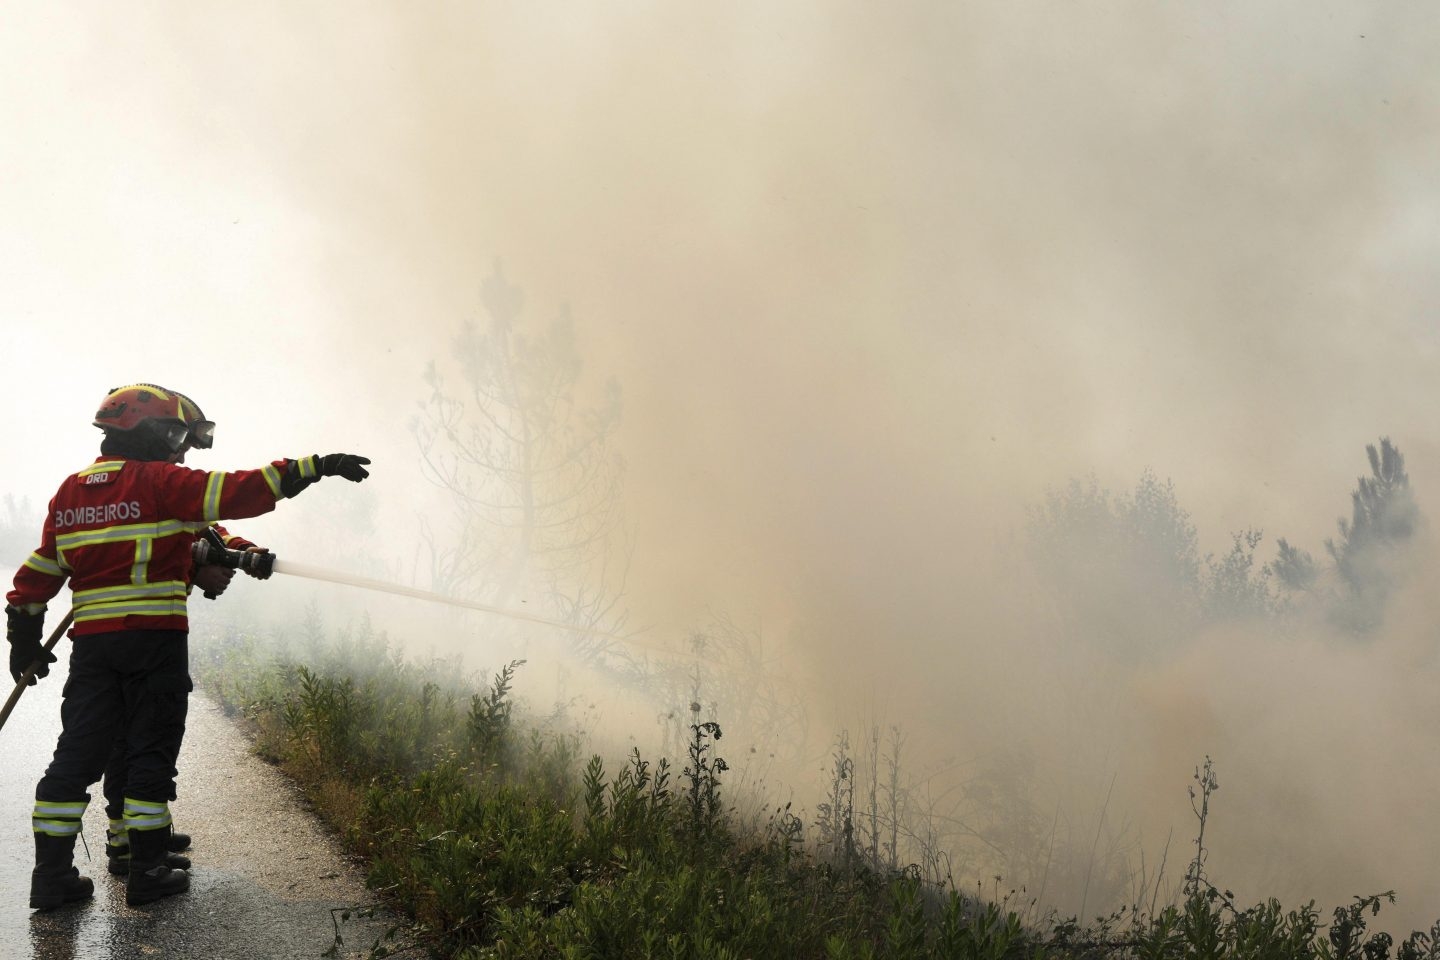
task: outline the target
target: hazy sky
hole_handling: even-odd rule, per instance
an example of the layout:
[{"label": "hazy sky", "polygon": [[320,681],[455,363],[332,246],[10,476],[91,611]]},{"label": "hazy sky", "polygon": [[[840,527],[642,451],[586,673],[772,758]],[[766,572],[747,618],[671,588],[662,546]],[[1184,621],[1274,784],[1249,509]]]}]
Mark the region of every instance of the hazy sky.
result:
[{"label": "hazy sky", "polygon": [[[408,551],[417,516],[433,509],[406,432],[427,359],[446,357],[461,322],[482,317],[478,286],[497,261],[525,293],[529,324],[572,311],[593,385],[612,375],[624,389],[629,508],[638,535],[631,589],[639,606],[678,619],[717,604],[824,638],[789,667],[890,705],[935,682],[935,667],[1021,671],[997,652],[975,661],[931,657],[967,631],[967,604],[995,594],[985,560],[1047,487],[1088,471],[1123,489],[1147,466],[1174,480],[1209,549],[1224,549],[1229,531],[1252,525],[1316,550],[1343,512],[1366,445],[1387,433],[1404,449],[1423,504],[1433,504],[1440,445],[1435,416],[1440,238],[1440,12],[1423,2],[888,2],[566,5],[561,3],[0,4],[0,375],[17,402],[0,489],[42,500],[96,448],[90,417],[107,387],[143,379],[188,391],[220,425],[217,448],[197,465],[237,465],[340,448],[370,454],[378,464],[366,494],[387,534],[376,553]],[[1200,757],[1180,752],[1146,773],[1178,793]],[[1188,675],[1146,679],[1149,691],[1199,685],[1214,669],[1201,660]],[[256,521],[260,538],[283,535],[280,516]]]}]

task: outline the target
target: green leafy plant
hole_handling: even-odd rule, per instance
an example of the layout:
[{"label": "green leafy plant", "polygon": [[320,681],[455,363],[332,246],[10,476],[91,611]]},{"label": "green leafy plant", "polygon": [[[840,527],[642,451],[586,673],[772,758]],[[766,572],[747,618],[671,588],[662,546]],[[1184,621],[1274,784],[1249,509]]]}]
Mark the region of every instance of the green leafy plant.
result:
[{"label": "green leafy plant", "polygon": [[[1197,819],[1195,850],[1179,902],[1132,908],[1083,924],[1076,919],[1029,924],[1018,892],[962,895],[951,882],[934,882],[916,864],[890,870],[881,860],[882,791],[872,777],[864,817],[854,811],[855,764],[843,735],[833,753],[831,794],[810,825],[785,804],[752,834],[740,829],[722,799],[728,765],[715,751],[722,732],[715,722],[692,722],[684,767],[674,785],[668,758],[651,761],[634,749],[611,777],[600,756],[581,757],[576,736],[525,713],[512,697],[519,661],[505,666],[477,691],[448,662],[406,663],[364,629],[311,647],[314,663],[296,664],[251,637],[234,636],[198,652],[195,670],[209,689],[265,739],[265,749],[304,787],[367,865],[368,881],[409,923],[372,944],[371,957],[421,953],[444,958],[531,960],[578,958],[927,960],[1390,960],[1440,960],[1440,924],[1399,941],[1367,926],[1393,893],[1356,898],[1324,923],[1312,903],[1289,911],[1272,899],[1244,908],[1210,880],[1205,836],[1219,782],[1209,757],[1195,772],[1191,803]],[[337,953],[347,908],[336,908]]]}]

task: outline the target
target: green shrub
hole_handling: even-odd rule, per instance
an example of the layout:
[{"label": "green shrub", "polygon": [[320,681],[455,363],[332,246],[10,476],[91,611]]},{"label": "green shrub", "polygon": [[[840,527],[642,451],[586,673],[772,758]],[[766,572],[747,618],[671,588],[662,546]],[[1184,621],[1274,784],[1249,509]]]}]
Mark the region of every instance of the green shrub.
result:
[{"label": "green shrub", "polygon": [[[1391,894],[1357,898],[1323,926],[1313,904],[1287,911],[1273,899],[1243,910],[1205,878],[1204,828],[1216,782],[1210,762],[1197,771],[1199,834],[1182,901],[1148,913],[1134,908],[1085,926],[1073,919],[1028,928],[1004,896],[993,903],[924,881],[918,868],[882,869],[873,825],[866,849],[856,843],[852,762],[843,738],[836,753],[832,789],[815,825],[816,847],[805,844],[806,825],[786,805],[752,836],[737,831],[722,791],[727,764],[717,751],[723,733],[716,722],[692,723],[684,768],[674,778],[668,757],[651,762],[635,749],[612,777],[598,755],[582,763],[581,736],[522,715],[510,696],[522,661],[510,662],[481,687],[443,660],[417,664],[400,658],[382,638],[364,630],[328,644],[316,630],[286,650],[307,653],[303,663],[243,634],[205,645],[195,659],[196,674],[217,700],[252,724],[261,750],[284,765],[367,863],[369,883],[412,920],[407,945],[377,945],[376,955],[416,951],[469,960],[742,960],[1100,960],[1389,960],[1394,942],[1366,925]],[[1440,960],[1439,925],[1401,941],[1395,960]]]}]

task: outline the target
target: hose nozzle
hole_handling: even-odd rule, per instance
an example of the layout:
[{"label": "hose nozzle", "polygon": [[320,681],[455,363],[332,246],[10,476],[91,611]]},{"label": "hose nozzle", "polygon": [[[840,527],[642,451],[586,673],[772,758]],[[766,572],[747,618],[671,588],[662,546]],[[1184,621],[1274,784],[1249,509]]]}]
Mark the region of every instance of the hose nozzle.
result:
[{"label": "hose nozzle", "polygon": [[192,557],[197,565],[217,565],[240,570],[259,579],[266,579],[273,571],[275,556],[268,552],[253,552],[228,549],[217,531],[211,526],[192,545]]}]

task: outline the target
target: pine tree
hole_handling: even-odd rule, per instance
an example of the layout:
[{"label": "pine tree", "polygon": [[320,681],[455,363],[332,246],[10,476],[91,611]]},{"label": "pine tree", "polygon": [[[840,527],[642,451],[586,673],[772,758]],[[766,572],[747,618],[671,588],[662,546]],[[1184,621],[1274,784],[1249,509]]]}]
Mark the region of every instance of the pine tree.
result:
[{"label": "pine tree", "polygon": [[1368,445],[1366,449],[1372,476],[1359,478],[1352,496],[1352,514],[1349,520],[1342,518],[1338,521],[1339,539],[1327,539],[1325,545],[1347,594],[1346,601],[1338,612],[1339,619],[1347,627],[1360,633],[1372,629],[1380,623],[1386,598],[1400,573],[1401,551],[1412,539],[1421,522],[1421,516],[1411,490],[1403,456],[1388,437],[1381,439],[1379,447]]},{"label": "pine tree", "polygon": [[547,614],[573,624],[613,633],[624,623],[623,590],[626,528],[622,513],[624,464],[614,440],[621,413],[620,386],[611,378],[591,404],[578,399],[582,362],[574,324],[567,310],[538,330],[524,323],[524,290],[509,282],[498,262],[481,287],[481,301],[489,323],[464,323],[450,353],[460,375],[458,384],[448,381],[435,361],[425,374],[430,393],[413,425],[422,467],[431,481],[451,494],[455,515],[447,534],[424,532],[431,542],[433,588],[509,607],[527,597],[547,604]]}]

